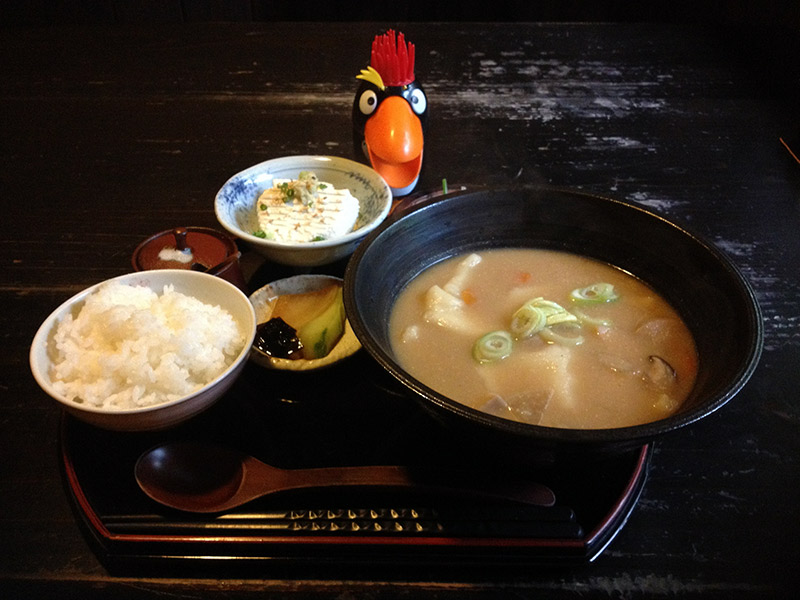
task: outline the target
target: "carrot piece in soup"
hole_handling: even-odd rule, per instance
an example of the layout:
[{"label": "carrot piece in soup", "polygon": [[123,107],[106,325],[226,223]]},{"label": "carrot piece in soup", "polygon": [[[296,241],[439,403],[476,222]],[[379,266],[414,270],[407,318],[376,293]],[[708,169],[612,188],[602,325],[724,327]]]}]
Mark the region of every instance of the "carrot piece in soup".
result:
[{"label": "carrot piece in soup", "polygon": [[526,283],[530,280],[531,276],[531,272],[525,272],[521,271],[517,273],[515,278],[517,283],[522,284]]},{"label": "carrot piece in soup", "polygon": [[461,291],[461,298],[465,304],[469,305],[474,303],[477,299],[473,293],[469,289],[465,289]]}]

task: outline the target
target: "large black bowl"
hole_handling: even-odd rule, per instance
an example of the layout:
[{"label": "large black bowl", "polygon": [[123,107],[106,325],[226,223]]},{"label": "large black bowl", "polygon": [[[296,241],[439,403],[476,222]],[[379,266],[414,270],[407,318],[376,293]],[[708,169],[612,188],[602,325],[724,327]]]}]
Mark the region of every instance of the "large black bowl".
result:
[{"label": "large black bowl", "polygon": [[[468,439],[518,446],[546,454],[593,449],[616,451],[642,445],[663,434],[691,424],[722,407],[745,385],[756,367],[762,348],[763,330],[760,310],[751,288],[736,266],[710,243],[655,214],[622,202],[572,191],[537,187],[474,191],[439,197],[392,216],[360,245],[348,263],[344,285],[344,303],[354,331],[367,351],[420,401],[445,421],[469,430]],[[678,413],[658,421],[637,426],[595,430],[559,429],[520,423],[483,413],[437,393],[406,372],[396,361],[389,339],[388,319],[395,299],[407,284],[422,271],[443,259],[468,251],[501,247],[529,247],[568,251],[601,260],[633,274],[654,288],[677,309],[694,335],[699,355],[699,371],[694,389]]]}]

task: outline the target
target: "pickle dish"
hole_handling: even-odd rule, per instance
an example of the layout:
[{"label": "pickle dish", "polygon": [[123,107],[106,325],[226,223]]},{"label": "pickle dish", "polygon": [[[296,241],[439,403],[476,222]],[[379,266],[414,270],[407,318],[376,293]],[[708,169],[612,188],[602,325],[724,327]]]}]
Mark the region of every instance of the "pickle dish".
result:
[{"label": "pickle dish", "polygon": [[352,355],[362,347],[351,328],[349,320],[345,317],[342,335],[328,353],[321,357],[312,359],[300,358],[282,358],[271,355],[258,347],[259,329],[272,318],[275,303],[280,296],[303,294],[320,290],[332,284],[342,286],[342,280],[334,276],[308,274],[291,277],[275,281],[259,289],[249,297],[255,311],[257,326],[256,338],[250,353],[250,359],[257,364],[270,369],[294,371],[307,371],[327,367]]}]

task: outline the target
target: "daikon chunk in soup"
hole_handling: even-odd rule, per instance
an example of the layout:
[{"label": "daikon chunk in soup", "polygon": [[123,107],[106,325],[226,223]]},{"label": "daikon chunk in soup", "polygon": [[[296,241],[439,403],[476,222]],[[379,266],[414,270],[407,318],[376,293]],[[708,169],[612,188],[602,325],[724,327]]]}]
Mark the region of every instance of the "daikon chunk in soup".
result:
[{"label": "daikon chunk in soup", "polygon": [[691,391],[699,363],[692,335],[676,311],[652,289],[628,273],[598,261],[563,252],[533,249],[496,249],[454,257],[432,266],[410,282],[397,299],[390,317],[391,346],[399,362],[413,377],[440,393],[470,407],[513,420],[557,428],[597,429],[629,426],[658,420],[676,412]]}]

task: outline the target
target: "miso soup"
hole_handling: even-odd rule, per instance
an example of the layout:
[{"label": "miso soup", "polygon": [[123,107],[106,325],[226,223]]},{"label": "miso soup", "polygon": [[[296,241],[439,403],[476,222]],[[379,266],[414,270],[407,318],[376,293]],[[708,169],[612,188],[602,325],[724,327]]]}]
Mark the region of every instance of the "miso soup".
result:
[{"label": "miso soup", "polygon": [[563,252],[529,249],[499,249],[455,257],[432,266],[410,282],[397,299],[390,318],[391,344],[400,364],[415,378],[443,395],[471,407],[509,419],[550,427],[590,429],[630,426],[664,418],[679,409],[693,387],[698,367],[698,356],[692,335],[676,311],[648,286],[626,272],[595,260]]}]

